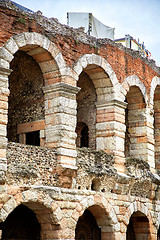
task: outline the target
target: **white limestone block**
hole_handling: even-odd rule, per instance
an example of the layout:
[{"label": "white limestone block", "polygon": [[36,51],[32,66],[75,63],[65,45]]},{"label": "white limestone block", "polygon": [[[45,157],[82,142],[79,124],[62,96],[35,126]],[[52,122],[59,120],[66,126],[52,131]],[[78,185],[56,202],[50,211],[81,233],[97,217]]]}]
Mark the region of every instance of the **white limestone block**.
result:
[{"label": "white limestone block", "polygon": [[14,39],[12,38],[10,38],[5,44],[5,48],[12,54],[16,53],[17,52],[19,48]]},{"label": "white limestone block", "polygon": [[0,49],[0,60],[1,58],[10,63],[12,61],[13,57],[13,56],[6,48],[2,47]]}]

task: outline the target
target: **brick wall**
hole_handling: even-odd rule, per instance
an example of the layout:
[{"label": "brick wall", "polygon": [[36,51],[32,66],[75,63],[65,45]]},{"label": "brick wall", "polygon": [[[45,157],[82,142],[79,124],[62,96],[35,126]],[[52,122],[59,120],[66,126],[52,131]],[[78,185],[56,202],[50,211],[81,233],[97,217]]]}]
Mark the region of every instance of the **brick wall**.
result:
[{"label": "brick wall", "polygon": [[1,26],[0,39],[0,47],[12,36],[21,32],[31,31],[40,33],[46,36],[55,43],[62,53],[64,58],[69,66],[72,66],[81,55],[88,53],[93,53],[98,54],[106,59],[111,65],[113,69],[116,74],[119,81],[122,83],[126,76],[133,75],[137,75],[146,87],[148,93],[151,81],[154,76],[158,76],[160,72],[159,68],[155,66],[154,62],[142,58],[139,53],[129,49],[127,49],[111,40],[107,39],[101,39],[99,40],[95,38],[87,36],[82,30],[74,30],[74,29],[64,25],[61,25],[57,20],[53,19],[48,19],[37,13],[28,15],[26,13],[22,14],[19,10],[15,11],[11,9],[7,9],[1,6],[0,13],[0,22]]}]

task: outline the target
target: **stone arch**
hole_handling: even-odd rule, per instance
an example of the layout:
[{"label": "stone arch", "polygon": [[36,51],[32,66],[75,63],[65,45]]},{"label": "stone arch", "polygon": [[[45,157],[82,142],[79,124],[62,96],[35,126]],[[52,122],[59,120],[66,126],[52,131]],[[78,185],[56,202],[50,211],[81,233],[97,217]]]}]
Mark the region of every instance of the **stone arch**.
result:
[{"label": "stone arch", "polygon": [[115,99],[120,100],[122,100],[124,97],[125,92],[120,83],[119,83],[115,73],[111,66],[107,61],[107,60],[98,55],[91,53],[93,54],[85,54],[79,58],[76,62],[73,67],[73,69],[76,74],[75,78],[76,78],[77,82],[79,77],[79,76],[86,67],[90,65],[94,65],[99,67],[103,69],[104,71],[108,76],[110,80],[114,90],[114,95]]},{"label": "stone arch", "polygon": [[[13,59],[13,55],[20,49],[26,52],[30,55],[37,60],[38,60],[37,55],[48,52],[55,61],[57,68],[55,65],[54,67],[59,70],[61,75],[63,75],[65,71],[66,67],[66,64],[64,59],[60,51],[56,46],[56,45],[49,40],[49,39],[42,35],[38,33],[29,32],[25,32],[14,36],[9,39],[0,49],[0,65],[2,68],[9,69],[9,64],[12,60]],[[45,65],[45,61],[41,60],[39,63],[43,73],[46,73],[45,68],[47,67],[48,72],[52,71],[53,64],[49,64],[48,66]],[[52,58],[48,59],[48,55],[46,60],[52,60],[50,59]]]},{"label": "stone arch", "polygon": [[120,230],[120,225],[117,218],[116,214],[113,208],[109,203],[107,200],[107,199],[100,195],[96,195],[94,196],[88,196],[90,197],[84,199],[78,204],[76,209],[74,211],[72,217],[77,223],[78,221],[78,219],[82,216],[85,211],[85,210],[89,210],[92,214],[97,222],[98,226],[101,227],[101,233],[102,239],[106,239],[104,238],[107,237],[107,234],[111,236],[110,239],[115,239],[115,232],[119,232]]},{"label": "stone arch", "polygon": [[158,85],[160,85],[160,78],[156,76],[154,77],[153,78],[151,84],[150,90],[149,101],[150,108],[153,109],[153,108],[154,103],[153,105],[154,97],[155,90]]},{"label": "stone arch", "polygon": [[40,239],[41,233],[41,226],[37,218],[35,213],[30,209],[22,204],[21,204],[12,211],[8,216],[6,220],[2,223],[0,223],[0,227],[2,234],[1,239]]},{"label": "stone arch", "polygon": [[[44,36],[38,33],[29,32],[25,32],[14,36],[9,39],[0,49],[0,66],[1,70],[0,75],[1,84],[2,88],[0,93],[5,94],[6,104],[7,106],[7,98],[9,94],[8,87],[8,77],[11,72],[10,67],[10,63],[14,57],[14,54],[19,51],[24,51],[28,55],[33,58],[40,67],[43,76],[44,82],[44,87],[41,88],[43,94],[42,99],[44,106],[43,111],[44,115],[43,119],[37,119],[34,123],[36,128],[37,124],[35,123],[41,120],[41,126],[40,128],[32,131],[38,131],[39,135],[43,136],[42,138],[43,145],[47,146],[51,148],[58,146],[59,131],[55,125],[59,126],[63,123],[60,122],[59,113],[55,113],[53,109],[50,111],[51,106],[59,107],[59,101],[57,101],[57,92],[68,92],[74,95],[74,91],[78,90],[73,86],[71,86],[70,82],[74,85],[75,81],[73,78],[71,69],[67,66],[62,54],[56,45]],[[65,152],[65,154],[75,156],[76,154],[76,150],[70,151],[64,151],[61,147],[59,150],[59,154]],[[17,134],[23,135],[21,143],[25,143],[25,134],[26,133],[22,132]],[[6,131],[7,119],[4,128],[4,133],[3,135],[6,141]],[[44,124],[48,121],[48,125]],[[70,77],[66,78],[66,75]],[[6,118],[7,116],[7,110],[6,112]],[[55,120],[53,123],[53,118]],[[69,145],[73,145],[72,143]]]},{"label": "stone arch", "polygon": [[131,203],[127,208],[124,215],[123,219],[123,223],[125,224],[127,230],[127,227],[129,223],[131,217],[134,213],[139,212],[143,214],[148,219],[149,225],[150,235],[155,235],[155,228],[152,218],[151,214],[148,208],[148,204],[145,204],[141,202],[135,201]]},{"label": "stone arch", "polygon": [[129,223],[130,218],[133,213],[138,211],[143,213],[148,219],[151,224],[153,224],[152,218],[149,210],[147,206],[147,205],[144,204],[144,203],[136,201],[135,201],[131,203],[127,208],[123,218],[123,221],[125,225],[128,225]]},{"label": "stone arch", "polygon": [[[89,115],[89,111],[86,110],[87,114],[80,115],[78,110],[77,116],[77,121],[83,121],[89,126],[89,131],[89,137],[92,136],[92,142],[95,144],[91,144],[91,147],[98,150],[104,150],[108,153],[115,152],[115,156],[118,151],[114,149],[116,145],[114,141],[118,141],[119,135],[116,139],[112,137],[112,133],[114,134],[115,129],[111,125],[111,119],[116,119],[116,116],[112,117],[118,113],[113,113],[112,109],[118,106],[123,108],[123,104],[125,97],[125,92],[122,86],[119,82],[114,71],[109,63],[105,59],[98,55],[91,53],[93,54],[86,54],[80,57],[74,65],[73,69],[76,75],[77,85],[82,89],[80,85],[78,85],[84,72],[88,75],[88,85],[89,83],[89,79],[92,83],[96,94],[96,97],[93,102],[93,109],[92,114]],[[85,92],[80,90],[78,94],[83,96],[88,95],[83,93]],[[87,108],[83,103],[83,109],[81,106],[80,111]],[[90,134],[90,128],[93,132],[93,134]],[[88,125],[91,121],[93,126]],[[88,100],[84,97],[84,102]],[[94,121],[89,120],[92,118]],[[79,102],[77,100],[78,104],[79,106]],[[85,121],[87,117],[87,121]],[[85,118],[85,120],[82,119]]]},{"label": "stone arch", "polygon": [[142,82],[141,82],[137,76],[133,75],[126,78],[122,84],[126,92],[125,100],[127,104],[127,107],[125,111],[125,124],[126,128],[125,135],[125,157],[132,157],[139,158],[140,155],[142,160],[148,161],[147,156],[147,151],[142,150],[146,144],[146,137],[147,133],[146,129],[147,109],[146,107],[148,103],[148,97],[146,91],[146,89]]},{"label": "stone arch", "polygon": [[[42,223],[46,221],[52,223],[56,225],[59,225],[62,218],[62,212],[60,208],[56,202],[47,194],[43,192],[39,192],[32,190],[28,190],[21,193],[16,194],[14,197],[12,195],[10,198],[7,202],[6,201],[0,211],[0,222],[4,222],[8,216],[15,208],[21,204],[22,204],[28,207],[35,212],[40,223]],[[48,220],[46,220],[46,214],[48,214],[49,215]]]},{"label": "stone arch", "polygon": [[130,87],[135,86],[139,88],[145,100],[147,106],[148,100],[148,98],[145,86],[136,75],[133,75],[126,77],[123,82],[122,85],[125,91],[125,96],[129,90]]},{"label": "stone arch", "polygon": [[153,125],[154,147],[154,155],[155,165],[156,169],[160,169],[160,163],[159,159],[160,153],[159,149],[160,143],[159,137],[160,131],[159,123],[160,111],[160,106],[159,108],[160,102],[160,78],[156,76],[152,79],[150,90],[150,93],[149,104],[151,112],[150,111],[153,122],[152,121]]}]

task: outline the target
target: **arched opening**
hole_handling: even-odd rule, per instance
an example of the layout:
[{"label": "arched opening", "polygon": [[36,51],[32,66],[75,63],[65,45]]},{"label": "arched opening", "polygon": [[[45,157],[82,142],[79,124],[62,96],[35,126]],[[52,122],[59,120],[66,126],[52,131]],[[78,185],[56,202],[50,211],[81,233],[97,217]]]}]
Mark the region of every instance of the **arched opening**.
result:
[{"label": "arched opening", "polygon": [[86,125],[82,128],[81,133],[81,146],[79,147],[88,147],[89,145],[89,139],[88,132],[89,130],[87,125]]},{"label": "arched opening", "polygon": [[129,223],[127,227],[126,238],[126,240],[134,240],[145,239],[149,239],[150,234],[149,227],[149,222],[147,217],[142,213],[138,211],[136,212],[134,212],[131,217]]},{"label": "arched opening", "polygon": [[79,148],[85,147],[89,147],[89,131],[88,127],[85,123],[79,122],[77,125],[76,129],[77,137],[76,143],[77,147],[81,147]]},{"label": "arched opening", "polygon": [[13,70],[9,77],[9,85],[10,93],[9,98],[8,121],[8,128],[7,132],[8,140],[10,141],[23,143],[31,145],[40,145],[40,136],[44,130],[44,120],[45,116],[44,111],[44,97],[42,89],[44,85],[44,81],[42,72],[39,65],[32,56],[30,56],[25,52],[20,50],[15,53],[14,58],[10,65],[12,70]]},{"label": "arched opening", "polygon": [[86,209],[82,216],[78,220],[75,232],[75,239],[78,240],[100,240],[101,238],[101,231],[97,224],[97,223],[94,217],[90,211]]},{"label": "arched opening", "polygon": [[[114,91],[112,83],[107,73],[100,67],[94,64],[90,64],[85,68],[84,68],[82,73],[80,74],[79,79],[77,85],[81,90],[77,93],[77,126],[82,122],[88,126],[89,132],[89,148],[96,149],[107,149],[106,143],[104,146],[104,142],[108,142],[106,138],[111,138],[110,132],[107,137],[108,129],[111,129],[111,125],[110,120],[112,116],[113,119],[113,107],[110,101],[114,99]],[[101,144],[103,139],[104,139],[103,144]],[[105,130],[104,127],[104,121],[105,123]],[[108,119],[106,115],[109,115]],[[109,121],[107,122],[107,118]]]},{"label": "arched opening", "polygon": [[126,96],[126,100],[124,100],[128,103],[127,108],[125,112],[125,123],[126,127],[125,138],[125,157],[139,157],[139,156],[143,157],[143,150],[145,146],[144,145],[146,141],[145,136],[145,124],[146,120],[145,115],[145,108],[146,106],[144,98],[139,88],[135,86],[132,86]]},{"label": "arched opening", "polygon": [[8,240],[12,239],[27,240],[40,240],[40,234],[41,228],[39,223],[34,212],[27,207],[21,204],[12,212],[9,215],[3,224],[1,222],[2,236],[2,240]]},{"label": "arched opening", "polygon": [[115,240],[115,237],[114,228],[112,225],[113,223],[110,217],[106,212],[105,209],[97,205],[93,205],[84,211],[83,215],[80,218],[79,216],[79,220],[78,220],[75,232],[75,239],[77,240],[81,239],[86,240],[84,239],[91,240],[100,240],[100,239],[104,240],[106,239]]},{"label": "arched opening", "polygon": [[80,75],[77,86],[81,88],[81,89],[77,95],[77,132],[77,147],[89,147],[95,149],[96,143],[96,137],[95,139],[96,131],[96,107],[95,102],[96,104],[96,97],[97,99],[95,88],[88,74],[84,72],[83,71]]},{"label": "arched opening", "polygon": [[157,86],[155,90],[154,97],[154,132],[155,148],[155,161],[156,169],[160,170],[160,86]]}]

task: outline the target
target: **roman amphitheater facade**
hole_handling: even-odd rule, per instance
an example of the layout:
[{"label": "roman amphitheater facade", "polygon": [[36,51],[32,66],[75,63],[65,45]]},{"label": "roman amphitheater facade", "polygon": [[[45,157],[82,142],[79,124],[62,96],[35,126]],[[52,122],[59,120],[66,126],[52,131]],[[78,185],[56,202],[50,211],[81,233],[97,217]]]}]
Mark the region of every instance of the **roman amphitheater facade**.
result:
[{"label": "roman amphitheater facade", "polygon": [[160,211],[160,113],[160,70],[152,60],[142,58],[139,53],[126,48],[108,39],[96,39],[85,34],[82,29],[73,29],[60,23],[55,19],[46,19],[40,12],[34,13],[23,12],[12,5],[2,1],[0,5],[0,239],[67,239],[137,240],[147,239],[152,240],[159,239]]}]

